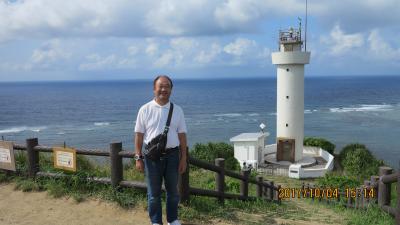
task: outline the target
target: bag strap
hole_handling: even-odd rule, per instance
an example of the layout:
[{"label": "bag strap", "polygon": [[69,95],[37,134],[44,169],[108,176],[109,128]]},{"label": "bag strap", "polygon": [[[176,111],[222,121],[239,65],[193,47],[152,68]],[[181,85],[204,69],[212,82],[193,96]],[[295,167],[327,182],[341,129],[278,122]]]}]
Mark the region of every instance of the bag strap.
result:
[{"label": "bag strap", "polygon": [[170,106],[168,117],[165,128],[164,129],[164,134],[167,134],[168,133],[171,120],[173,111],[173,104],[171,101]]}]

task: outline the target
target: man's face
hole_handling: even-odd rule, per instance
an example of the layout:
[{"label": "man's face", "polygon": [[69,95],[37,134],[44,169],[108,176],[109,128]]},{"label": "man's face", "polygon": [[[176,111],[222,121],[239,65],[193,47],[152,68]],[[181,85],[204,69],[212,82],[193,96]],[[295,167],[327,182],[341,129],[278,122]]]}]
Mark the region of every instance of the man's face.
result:
[{"label": "man's face", "polygon": [[153,90],[154,94],[154,96],[158,99],[162,101],[168,101],[171,93],[171,85],[168,79],[164,77],[160,77],[156,82]]}]

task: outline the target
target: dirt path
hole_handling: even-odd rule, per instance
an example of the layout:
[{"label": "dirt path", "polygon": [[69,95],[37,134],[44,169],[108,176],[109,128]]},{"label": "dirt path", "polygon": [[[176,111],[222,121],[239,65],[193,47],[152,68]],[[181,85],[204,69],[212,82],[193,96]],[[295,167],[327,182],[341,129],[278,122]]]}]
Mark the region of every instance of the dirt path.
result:
[{"label": "dirt path", "polygon": [[134,210],[124,210],[113,204],[97,200],[88,200],[78,204],[72,199],[61,198],[57,199],[48,196],[46,192],[29,192],[15,191],[13,184],[1,185],[0,186],[0,224],[16,224],[20,225],[25,224],[40,225],[45,224],[70,225],[72,224],[81,225],[118,224],[123,225],[127,224],[134,225],[150,224],[149,223],[146,211],[138,209]]},{"label": "dirt path", "polygon": [[[103,201],[94,199],[89,199],[82,202],[78,203],[71,198],[55,198],[48,196],[46,192],[23,192],[18,190],[14,190],[14,184],[0,184],[0,224],[15,225],[40,225],[44,224],[59,225],[104,225],[108,224],[123,225],[138,225],[149,224],[147,212],[142,205],[132,209],[126,210],[113,203]],[[322,209],[306,203],[299,202],[297,206],[306,210],[308,215],[304,219],[299,216],[295,216],[298,218],[289,218],[263,215],[239,213],[241,218],[245,219],[246,223],[257,224],[281,224],[308,225],[331,224],[341,224],[340,217],[331,211]],[[232,224],[224,221],[213,221],[207,224],[227,225]],[[188,221],[182,221],[187,225],[196,225]]]}]

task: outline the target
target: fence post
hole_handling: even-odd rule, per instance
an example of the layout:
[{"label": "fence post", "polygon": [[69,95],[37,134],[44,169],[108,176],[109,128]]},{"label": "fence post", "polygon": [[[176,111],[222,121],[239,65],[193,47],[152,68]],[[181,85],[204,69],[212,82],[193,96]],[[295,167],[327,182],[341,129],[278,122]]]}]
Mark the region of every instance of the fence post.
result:
[{"label": "fence post", "polygon": [[[275,195],[276,197],[276,199],[279,205],[281,202],[281,200],[279,196],[279,191],[276,191]],[[277,185],[277,189],[280,190],[281,189],[281,185]]]},{"label": "fence post", "polygon": [[312,201],[314,202],[315,198],[315,186],[316,185],[312,184],[311,189],[310,189]]},{"label": "fence post", "polygon": [[[369,193],[371,189],[370,181],[369,180],[365,180],[364,182],[363,197],[364,199],[363,204],[363,208],[367,208],[369,205],[370,200]],[[365,192],[367,193],[364,193]]]},{"label": "fence post", "polygon": [[251,169],[242,169],[241,171],[241,175],[244,176],[245,179],[243,180],[241,180],[240,187],[240,195],[246,200],[248,197],[248,190],[249,182],[248,184],[249,178],[249,174],[250,176]]},{"label": "fence post", "polygon": [[262,186],[263,181],[263,177],[260,175],[258,175],[257,174],[256,179],[258,183],[256,187],[256,196],[258,197],[262,197],[263,189],[263,184]]},{"label": "fence post", "polygon": [[379,181],[379,176],[371,176],[370,183],[371,189],[374,189],[374,196],[376,196],[372,199],[370,199],[370,203],[372,203],[376,204],[377,202],[378,189]]},{"label": "fence post", "polygon": [[398,173],[397,180],[397,203],[395,219],[397,225],[400,225],[400,166],[399,164],[399,169],[397,173]]},{"label": "fence post", "polygon": [[179,187],[180,198],[180,202],[185,204],[189,203],[190,198],[190,194],[189,175],[189,152],[187,148],[186,161],[187,162],[186,171],[182,174],[180,174],[179,179],[178,187]]},{"label": "fence post", "polygon": [[379,206],[390,205],[390,201],[391,187],[390,189],[391,184],[384,184],[382,181],[382,176],[391,174],[393,171],[393,169],[389,167],[379,167],[379,172],[380,180],[379,178],[378,197],[378,204]]},{"label": "fence post", "polygon": [[361,189],[358,187],[356,188],[355,189],[356,193],[355,200],[355,208],[358,209],[360,208],[360,202],[361,194],[359,197],[358,193],[359,194]]},{"label": "fence post", "polygon": [[122,143],[120,142],[116,142],[118,143],[111,143],[110,146],[110,151],[111,171],[111,183],[114,188],[118,187],[123,178],[123,171],[122,158],[119,154],[119,153],[122,149]]},{"label": "fence post", "polygon": [[221,158],[216,158],[215,161],[215,165],[221,168],[220,172],[216,173],[216,187],[217,191],[219,194],[218,200],[220,204],[224,204],[224,195],[225,177],[225,172],[224,165],[225,159]]},{"label": "fence post", "polygon": [[274,200],[274,182],[272,181],[267,182],[269,185],[268,190],[268,194],[269,198],[271,201]]},{"label": "fence post", "polygon": [[28,164],[28,173],[29,177],[34,178],[39,170],[39,152],[34,150],[34,147],[38,145],[38,138],[29,138],[31,139],[26,139],[27,152]]},{"label": "fence post", "polygon": [[322,199],[321,186],[319,185],[318,184],[315,188],[314,194],[315,192],[316,194],[317,190],[320,192],[318,197],[318,201],[321,202],[323,198]]},{"label": "fence post", "polygon": [[336,203],[340,203],[341,199],[341,193],[339,188],[338,193],[336,200]]},{"label": "fence post", "polygon": [[347,197],[348,197],[347,202],[347,208],[352,208],[353,206],[353,200],[350,193],[349,194]]}]

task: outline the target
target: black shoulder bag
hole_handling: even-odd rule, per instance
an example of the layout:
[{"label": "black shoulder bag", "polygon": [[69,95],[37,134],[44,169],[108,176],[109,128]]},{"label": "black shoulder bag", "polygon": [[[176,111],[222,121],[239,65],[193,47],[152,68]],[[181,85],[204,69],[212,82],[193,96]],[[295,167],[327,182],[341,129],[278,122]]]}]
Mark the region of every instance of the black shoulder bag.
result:
[{"label": "black shoulder bag", "polygon": [[154,161],[159,160],[161,156],[162,153],[166,151],[167,137],[167,136],[169,129],[170,124],[173,111],[173,103],[170,103],[170,107],[167,121],[163,132],[154,138],[145,146],[144,153],[145,156]]}]

